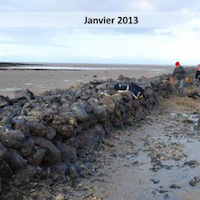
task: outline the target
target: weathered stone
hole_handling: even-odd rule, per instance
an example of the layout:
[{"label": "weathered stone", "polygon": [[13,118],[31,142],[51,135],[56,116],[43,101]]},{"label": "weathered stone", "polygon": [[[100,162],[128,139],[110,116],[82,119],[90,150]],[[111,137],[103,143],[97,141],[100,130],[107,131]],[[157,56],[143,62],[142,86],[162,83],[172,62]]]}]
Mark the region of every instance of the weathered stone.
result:
[{"label": "weathered stone", "polygon": [[71,105],[71,109],[73,113],[74,113],[77,119],[77,120],[82,122],[87,121],[89,117],[87,113],[84,109],[83,106],[82,107],[79,103],[75,103]]},{"label": "weathered stone", "polygon": [[81,148],[87,150],[91,150],[98,145],[99,141],[102,139],[105,134],[105,130],[103,129],[102,125],[98,124],[96,126],[91,128],[77,138],[79,142],[79,148]]},{"label": "weathered stone", "polygon": [[44,157],[44,161],[48,162],[52,164],[56,163],[60,161],[61,161],[61,156],[59,151],[57,147],[50,141],[42,137],[37,137],[35,140],[35,144],[36,144],[41,147],[47,150],[47,151]]},{"label": "weathered stone", "polygon": [[6,178],[10,178],[11,177],[13,173],[11,168],[10,167],[7,162],[4,161],[6,160],[1,160],[0,163],[0,177]]},{"label": "weathered stone", "polygon": [[80,177],[80,176],[77,172],[74,166],[71,166],[69,169],[69,174],[72,179],[74,179]]},{"label": "weathered stone", "polygon": [[26,122],[25,118],[21,116],[17,116],[17,117],[12,118],[12,124],[16,125],[20,125],[25,123]]},{"label": "weathered stone", "polygon": [[53,128],[49,126],[46,126],[45,135],[45,136],[48,140],[52,140],[55,136],[56,134],[56,130]]},{"label": "weathered stone", "polygon": [[30,182],[34,177],[36,173],[36,171],[35,167],[34,167],[30,165],[26,165],[28,166],[24,169],[21,169],[18,171],[17,172],[14,176],[13,179],[13,184],[16,186],[21,186],[26,184]]},{"label": "weathered stone", "polygon": [[61,155],[62,155],[62,159],[67,162],[73,162],[73,163],[77,161],[77,151],[75,147],[69,145],[64,143],[62,146]]},{"label": "weathered stone", "polygon": [[93,104],[92,107],[93,109],[93,113],[95,117],[96,117],[99,122],[103,122],[106,121],[109,117],[107,110],[105,105],[103,105]]},{"label": "weathered stone", "polygon": [[32,154],[27,160],[28,163],[36,166],[40,165],[43,159],[46,152],[46,150],[39,147],[35,147],[32,153]]},{"label": "weathered stone", "polygon": [[14,170],[20,169],[25,167],[27,162],[26,161],[26,160],[22,158],[22,157],[17,150],[15,150],[9,149],[6,154],[5,157],[6,162],[10,165],[11,169]]},{"label": "weathered stone", "polygon": [[76,132],[74,127],[71,125],[66,125],[62,126],[60,130],[60,134],[61,134],[63,138],[70,138],[74,136],[75,136]]},{"label": "weathered stone", "polygon": [[151,88],[147,88],[147,90],[146,88],[143,94],[144,97],[149,98],[150,98],[153,93],[153,90]]},{"label": "weathered stone", "polygon": [[23,142],[25,138],[24,133],[22,131],[18,130],[6,130],[8,131],[1,132],[0,137],[0,139],[6,147],[17,149],[21,147]]},{"label": "weathered stone", "polygon": [[8,99],[6,97],[2,96],[0,96],[0,108],[5,106],[9,105]]},{"label": "weathered stone", "polygon": [[39,109],[32,109],[29,114],[30,115],[37,118],[37,119],[42,120],[43,120],[44,116],[44,112],[45,111],[41,110],[41,108]]},{"label": "weathered stone", "polygon": [[18,90],[20,91],[15,91],[14,93],[14,97],[17,99],[26,98],[24,99],[31,100],[35,98],[33,93],[29,90]]},{"label": "weathered stone", "polygon": [[21,148],[21,152],[22,156],[25,156],[26,157],[30,155],[33,147],[34,145],[34,140],[32,138],[28,138],[26,139],[25,139],[23,143]]},{"label": "weathered stone", "polygon": [[115,104],[111,96],[110,95],[104,96],[102,100],[100,101],[107,106],[107,107],[113,111],[115,108]]},{"label": "weathered stone", "polygon": [[46,126],[44,124],[40,123],[39,123],[36,121],[31,121],[26,124],[26,125],[31,134],[35,136],[44,136],[46,132]]},{"label": "weathered stone", "polygon": [[7,148],[0,142],[0,160],[2,160],[7,152]]}]

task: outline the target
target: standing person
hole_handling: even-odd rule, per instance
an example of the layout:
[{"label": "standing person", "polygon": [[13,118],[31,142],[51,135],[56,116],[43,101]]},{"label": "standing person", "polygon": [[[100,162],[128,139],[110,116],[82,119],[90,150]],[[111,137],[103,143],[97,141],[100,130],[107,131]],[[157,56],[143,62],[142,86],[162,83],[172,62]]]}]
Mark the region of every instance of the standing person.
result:
[{"label": "standing person", "polygon": [[199,83],[199,92],[200,90],[200,64],[196,66],[198,67],[197,68],[195,78],[198,79]]},{"label": "standing person", "polygon": [[183,96],[183,92],[185,83],[186,73],[185,69],[181,66],[179,62],[176,62],[175,64],[176,68],[174,70],[172,77],[175,77],[177,79],[178,83],[178,92],[180,96]]}]

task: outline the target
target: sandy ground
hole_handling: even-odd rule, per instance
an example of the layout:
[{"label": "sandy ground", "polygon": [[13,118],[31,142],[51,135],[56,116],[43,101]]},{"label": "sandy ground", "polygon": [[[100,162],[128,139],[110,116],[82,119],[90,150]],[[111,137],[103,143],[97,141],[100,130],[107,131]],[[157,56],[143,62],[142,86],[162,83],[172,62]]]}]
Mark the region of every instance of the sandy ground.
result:
[{"label": "sandy ground", "polygon": [[37,94],[41,93],[45,91],[54,89],[58,88],[63,89],[67,88],[73,85],[77,82],[83,82],[85,83],[92,80],[97,79],[105,80],[111,78],[116,79],[121,74],[128,77],[133,77],[137,78],[143,76],[150,77],[158,75],[165,73],[172,73],[173,69],[172,67],[146,66],[141,66],[135,67],[135,65],[133,70],[130,65],[130,70],[100,70],[96,71],[92,70],[84,71],[56,71],[34,70],[0,70],[0,95],[12,96],[14,91],[28,89]]},{"label": "sandy ground", "polygon": [[194,187],[189,182],[200,175],[200,156],[198,152],[200,151],[200,136],[197,132],[195,125],[196,121],[200,113],[199,102],[187,97],[182,98],[174,96],[169,99],[164,99],[159,109],[149,116],[147,122],[142,122],[137,126],[129,127],[125,129],[115,132],[109,140],[109,145],[105,145],[104,152],[100,155],[96,164],[97,169],[96,177],[92,177],[90,180],[84,181],[79,186],[87,189],[80,192],[75,193],[70,197],[73,199],[86,199],[90,200],[95,199],[118,200],[160,200],[164,199],[177,200],[195,200],[199,199],[200,191],[200,184],[198,180]]}]

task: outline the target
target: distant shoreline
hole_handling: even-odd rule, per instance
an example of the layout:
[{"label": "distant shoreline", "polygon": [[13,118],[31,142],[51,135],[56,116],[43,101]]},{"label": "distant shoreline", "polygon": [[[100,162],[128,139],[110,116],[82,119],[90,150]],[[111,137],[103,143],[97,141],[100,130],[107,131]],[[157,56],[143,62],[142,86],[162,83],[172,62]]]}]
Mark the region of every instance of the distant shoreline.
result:
[{"label": "distant shoreline", "polygon": [[0,65],[0,70],[18,70],[22,71],[27,70],[42,70],[47,71],[45,70],[58,71],[64,71],[62,70],[69,71],[93,71],[112,70],[139,70],[152,69],[152,71],[163,70],[161,69],[170,67],[171,69],[172,65],[156,65],[150,64],[146,65],[140,64],[98,64],[92,63],[94,64],[88,63],[17,63],[1,62]]},{"label": "distant shoreline", "polygon": [[[143,66],[133,65],[94,65],[86,66],[88,65],[76,66],[69,65],[69,64],[64,67],[70,66],[74,68],[74,70],[47,70],[49,69],[41,70],[32,70],[34,69],[24,70],[19,69],[13,70],[10,66],[5,70],[0,70],[0,95],[12,96],[15,91],[28,89],[37,94],[47,91],[57,89],[65,89],[70,87],[74,85],[79,82],[87,83],[96,79],[100,80],[115,79],[115,80],[121,75],[132,78],[138,78],[143,76],[147,77],[159,76],[157,75],[172,73],[175,66],[159,66],[147,65]],[[24,65],[22,66],[31,67],[36,66],[36,65]],[[83,70],[85,66],[88,70]],[[50,67],[46,65],[41,67]],[[81,70],[77,70],[80,66]],[[115,68],[114,70],[111,68]],[[54,67],[58,68],[57,66]],[[42,65],[37,65],[38,66]]]}]

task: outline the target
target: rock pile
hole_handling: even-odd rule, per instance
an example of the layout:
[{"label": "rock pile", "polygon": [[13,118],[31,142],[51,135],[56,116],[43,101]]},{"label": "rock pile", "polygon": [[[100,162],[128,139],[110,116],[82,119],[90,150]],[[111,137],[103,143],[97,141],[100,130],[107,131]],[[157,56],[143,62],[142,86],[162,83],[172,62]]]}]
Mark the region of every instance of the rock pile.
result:
[{"label": "rock pile", "polygon": [[24,91],[23,94],[19,93],[14,100],[0,95],[0,179],[1,185],[8,185],[21,186],[28,183],[34,178],[38,179],[49,178],[54,181],[68,178],[75,179],[84,175],[84,167],[83,163],[87,163],[90,158],[90,156],[103,138],[108,134],[112,128],[131,124],[138,120],[144,119],[148,114],[159,102],[160,97],[167,97],[173,92],[172,87],[167,80],[168,75],[158,76],[147,80],[143,78],[137,79],[124,78],[126,83],[135,82],[145,89],[142,99],[138,100],[134,99],[130,93],[125,94],[117,93],[113,90],[113,86],[118,82],[114,80],[100,81],[93,81],[86,84],[78,84],[67,90],[58,90],[47,92],[39,96],[35,96],[29,91]]}]

